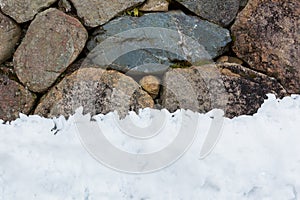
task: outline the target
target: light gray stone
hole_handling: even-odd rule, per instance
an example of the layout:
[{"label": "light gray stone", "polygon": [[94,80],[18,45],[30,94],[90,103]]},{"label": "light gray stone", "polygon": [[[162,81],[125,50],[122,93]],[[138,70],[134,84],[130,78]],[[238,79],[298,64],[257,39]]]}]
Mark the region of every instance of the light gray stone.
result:
[{"label": "light gray stone", "polygon": [[86,66],[86,68],[81,68],[65,78],[57,85],[50,90],[42,99],[34,113],[48,117],[52,117],[61,115],[68,116],[74,114],[75,110],[81,106],[83,106],[84,113],[90,113],[93,115],[101,113],[105,114],[111,111],[117,111],[121,117],[124,117],[128,112],[130,110],[138,111],[138,108],[153,107],[153,101],[150,95],[143,91],[139,85],[131,78],[123,74],[113,70],[108,70],[108,71],[98,68],[94,68],[91,66]]}]

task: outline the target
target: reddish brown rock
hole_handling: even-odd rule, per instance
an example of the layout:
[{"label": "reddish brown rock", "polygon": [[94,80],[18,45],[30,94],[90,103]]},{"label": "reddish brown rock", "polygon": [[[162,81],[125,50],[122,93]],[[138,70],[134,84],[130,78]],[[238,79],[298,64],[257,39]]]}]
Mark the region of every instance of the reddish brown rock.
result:
[{"label": "reddish brown rock", "polygon": [[18,42],[21,35],[21,30],[19,26],[11,19],[7,17],[0,12],[0,64],[11,57],[14,51],[15,46],[17,42]]},{"label": "reddish brown rock", "polygon": [[88,37],[87,31],[78,20],[54,8],[51,8],[39,14],[38,14],[34,20],[30,25],[28,30],[21,44],[18,48],[14,56],[14,64],[17,75],[21,82],[34,92],[44,92],[51,86],[65,69],[75,60],[82,50]]},{"label": "reddish brown rock", "polygon": [[58,0],[1,0],[0,3],[1,10],[7,15],[8,15],[14,19],[19,23],[28,22],[26,21],[32,20],[37,13],[48,7],[52,4]]},{"label": "reddish brown rock", "polygon": [[33,107],[35,102],[36,96],[29,91],[20,84],[15,81],[9,79],[7,76],[0,74],[0,119],[7,121],[16,119],[19,115],[20,112],[25,114],[29,114],[29,113]]},{"label": "reddish brown rock", "polygon": [[74,113],[78,107],[83,106],[84,113],[91,113],[92,115],[102,113],[104,114],[116,110],[121,116],[125,116],[128,112],[130,110],[138,111],[138,108],[153,107],[153,99],[144,91],[140,87],[133,79],[123,74],[113,70],[106,71],[99,68],[81,68],[65,78],[56,86],[51,89],[42,99],[34,113],[49,117],[62,115],[67,116]]},{"label": "reddish brown rock", "polygon": [[235,40],[233,48],[236,54],[250,65],[254,69],[274,77],[278,79],[282,85],[286,88],[289,93],[300,93],[300,61],[299,57],[300,53],[300,0],[249,0],[247,5],[238,16],[234,24],[231,29]]}]

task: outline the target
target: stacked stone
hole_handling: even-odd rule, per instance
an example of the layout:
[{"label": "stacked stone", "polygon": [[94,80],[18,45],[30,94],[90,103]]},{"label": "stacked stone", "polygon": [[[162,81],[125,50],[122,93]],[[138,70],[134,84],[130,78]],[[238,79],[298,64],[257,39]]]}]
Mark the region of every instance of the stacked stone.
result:
[{"label": "stacked stone", "polygon": [[300,93],[300,2],[296,0],[214,0],[210,1],[198,0],[116,0],[112,1],[66,0],[0,0],[0,119],[13,120],[17,118],[19,113],[30,114],[38,114],[48,117],[72,115],[78,107],[83,106],[85,113],[98,114],[117,110],[122,117],[130,110],[137,111],[141,108],[154,107],[166,108],[172,112],[180,108],[201,112],[206,112],[214,108],[221,108],[225,110],[228,117],[255,113],[262,103],[267,93],[273,93],[280,97],[295,93]]}]

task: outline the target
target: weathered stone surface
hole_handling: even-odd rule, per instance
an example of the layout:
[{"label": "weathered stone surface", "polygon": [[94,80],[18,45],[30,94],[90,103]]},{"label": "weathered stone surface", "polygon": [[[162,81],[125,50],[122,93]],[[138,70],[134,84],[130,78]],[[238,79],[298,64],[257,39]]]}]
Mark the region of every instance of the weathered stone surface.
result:
[{"label": "weathered stone surface", "polygon": [[7,15],[8,15],[14,19],[19,23],[28,22],[26,21],[32,20],[37,13],[48,7],[52,4],[58,0],[1,0],[0,3],[1,10]]},{"label": "weathered stone surface", "polygon": [[277,78],[288,91],[290,93],[300,93],[300,61],[299,57],[300,53],[300,0],[287,0],[283,1],[275,0],[249,0],[247,5],[238,16],[237,19],[231,29],[235,39],[233,49],[237,55],[247,62],[252,68]]},{"label": "weathered stone surface", "polygon": [[0,74],[0,119],[7,121],[16,119],[19,115],[20,112],[25,114],[29,114],[34,104],[36,97],[36,96],[26,89],[21,85],[18,83],[14,81],[9,79],[7,76]]},{"label": "weathered stone surface", "polygon": [[18,48],[14,56],[14,64],[17,75],[21,82],[34,92],[42,92],[46,90],[55,82],[58,77],[77,57],[82,50],[84,46],[88,36],[87,32],[78,20],[65,14],[63,12],[53,8],[51,8],[37,15],[35,19],[30,25],[28,30],[21,44]]},{"label": "weathered stone surface", "polygon": [[[200,112],[206,112],[214,108],[219,108],[224,109],[227,117],[232,117],[244,114],[254,114],[260,106],[262,104],[267,93],[275,93],[279,98],[286,94],[285,90],[275,79],[249,69],[237,64],[227,63],[221,63],[223,64],[199,66],[181,69],[181,68],[169,70],[165,75],[163,83],[164,88],[161,95],[163,107],[173,112],[178,108],[182,108]],[[216,71],[208,72],[216,67],[219,72]]]},{"label": "weathered stone surface", "polygon": [[175,11],[164,13],[152,13],[146,14],[141,17],[136,17],[124,16],[111,21],[95,31],[92,38],[88,43],[87,47],[91,51],[88,57],[94,61],[97,65],[105,67],[109,66],[112,68],[120,71],[136,73],[163,73],[170,65],[179,60],[188,62],[195,64],[204,60],[209,60],[223,54],[227,45],[231,40],[229,31],[217,25],[198,18],[199,17],[185,15],[183,12]]},{"label": "weathered stone surface", "polygon": [[140,87],[133,79],[123,74],[113,70],[105,70],[98,68],[89,68],[81,68],[69,76],[65,77],[58,85],[52,88],[46,96],[44,96],[35,111],[36,114],[40,114],[44,116],[51,117],[61,115],[67,116],[74,113],[74,112],[78,107],[83,106],[84,110],[84,113],[91,113],[92,115],[102,113],[104,114],[116,110],[123,117],[127,114],[128,110],[134,110],[136,111],[140,108],[153,107],[153,99],[144,91]]},{"label": "weathered stone surface", "polygon": [[14,51],[14,48],[17,42],[18,42],[21,35],[21,30],[19,26],[12,20],[4,15],[0,12],[0,64],[4,62],[7,59],[11,57]]},{"label": "weathered stone surface", "polygon": [[220,68],[222,75],[222,79],[228,95],[228,100],[226,110],[226,114],[228,117],[232,117],[246,114],[251,115],[257,112],[261,105],[267,97],[266,98],[266,94],[270,93],[274,94],[279,98],[281,98],[287,94],[286,90],[281,86],[275,78],[269,77],[261,73],[252,70],[237,64],[231,63],[224,63],[216,65]]},{"label": "weathered stone surface", "polygon": [[162,99],[162,107],[167,109],[171,112],[175,112],[176,110],[181,108],[184,109],[189,109],[193,111],[203,112],[207,112],[211,109],[210,95],[204,79],[203,78],[200,71],[193,67],[189,68],[177,68],[168,70],[165,75],[163,79],[161,99]]},{"label": "weathered stone surface", "polygon": [[160,88],[160,82],[161,82],[159,78],[155,76],[149,75],[148,76],[144,76],[139,82],[139,83],[144,90],[148,92],[148,93],[154,100],[157,96],[159,92]]},{"label": "weathered stone surface", "polygon": [[149,11],[147,12],[156,11],[168,11],[169,2],[166,0],[147,0],[146,3],[139,8],[140,11]]},{"label": "weathered stone surface", "polygon": [[104,0],[71,0],[77,11],[78,16],[82,18],[86,26],[95,27],[101,25],[102,25],[110,20],[119,14],[130,8],[135,7],[139,5],[145,1],[146,0],[108,0],[110,1]]},{"label": "weathered stone surface", "polygon": [[225,26],[229,25],[234,19],[236,16],[238,12],[240,3],[240,0],[188,0],[175,0],[199,16],[204,18],[215,23]]}]

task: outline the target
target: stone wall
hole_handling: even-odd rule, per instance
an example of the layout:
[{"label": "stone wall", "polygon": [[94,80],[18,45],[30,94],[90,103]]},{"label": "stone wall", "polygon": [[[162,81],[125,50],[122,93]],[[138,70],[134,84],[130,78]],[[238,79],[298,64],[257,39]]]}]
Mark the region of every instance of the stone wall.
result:
[{"label": "stone wall", "polygon": [[172,112],[179,108],[202,112],[206,112],[214,108],[221,108],[225,110],[228,117],[255,113],[262,103],[267,93],[273,93],[280,97],[295,93],[300,93],[300,0],[210,0],[113,0],[109,1],[71,0],[0,0],[0,119],[11,120],[17,118],[19,112],[26,114],[38,114],[48,117],[73,114],[76,108],[83,105],[85,113],[97,114],[117,110],[122,117],[130,110],[138,111],[139,108],[151,107],[160,109],[165,108]]}]

